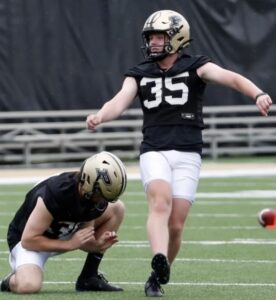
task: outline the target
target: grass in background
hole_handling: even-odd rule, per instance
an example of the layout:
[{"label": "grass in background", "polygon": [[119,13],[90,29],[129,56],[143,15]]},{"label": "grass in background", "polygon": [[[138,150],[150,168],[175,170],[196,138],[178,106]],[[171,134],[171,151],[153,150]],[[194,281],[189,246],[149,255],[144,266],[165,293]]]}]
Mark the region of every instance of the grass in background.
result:
[{"label": "grass in background", "polygon": [[[164,287],[166,299],[181,300],[198,299],[219,300],[230,299],[260,299],[271,300],[276,298],[276,230],[265,230],[257,223],[257,212],[266,207],[276,207],[276,185],[275,178],[270,177],[256,178],[245,178],[202,179],[199,186],[196,202],[192,209],[187,221],[181,250],[173,266],[170,284]],[[141,183],[137,181],[130,181],[122,199],[126,205],[126,217],[119,233],[120,243],[115,246],[107,252],[101,266],[101,270],[110,281],[124,287],[125,291],[121,293],[74,293],[74,282],[80,271],[85,257],[84,253],[80,251],[75,251],[50,259],[46,265],[45,272],[45,283],[40,295],[27,295],[28,299],[83,299],[95,299],[100,300],[109,299],[132,300],[145,298],[143,290],[145,281],[149,275],[151,254],[148,245],[146,232],[147,206]],[[5,241],[7,225],[23,199],[26,192],[31,186],[0,186],[0,276],[2,277],[9,271],[7,246]],[[2,293],[0,299],[18,299],[23,297]],[[266,194],[258,196],[258,191],[266,191]]]}]

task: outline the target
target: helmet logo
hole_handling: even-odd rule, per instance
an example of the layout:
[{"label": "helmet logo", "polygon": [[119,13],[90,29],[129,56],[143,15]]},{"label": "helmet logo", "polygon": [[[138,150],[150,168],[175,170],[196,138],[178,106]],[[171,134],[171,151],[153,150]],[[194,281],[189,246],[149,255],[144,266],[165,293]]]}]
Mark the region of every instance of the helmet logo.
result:
[{"label": "helmet logo", "polygon": [[169,17],[171,27],[178,27],[181,21],[181,18],[179,16],[175,15]]},{"label": "helmet logo", "polygon": [[97,176],[96,182],[97,181],[101,179],[103,180],[103,181],[106,185],[110,185],[111,183],[111,179],[110,177],[107,169],[102,169],[96,168]]}]

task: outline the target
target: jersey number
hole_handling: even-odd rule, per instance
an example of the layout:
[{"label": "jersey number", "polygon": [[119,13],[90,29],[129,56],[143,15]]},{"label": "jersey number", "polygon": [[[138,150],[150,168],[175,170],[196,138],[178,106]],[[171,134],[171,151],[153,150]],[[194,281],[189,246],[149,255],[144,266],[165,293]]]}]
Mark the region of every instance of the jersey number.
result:
[{"label": "jersey number", "polygon": [[155,84],[151,89],[150,91],[153,96],[154,94],[154,99],[150,100],[146,99],[144,101],[144,106],[149,109],[157,107],[161,104],[163,96],[162,94],[163,88],[165,87],[168,90],[173,92],[174,91],[181,91],[182,93],[181,97],[173,97],[172,95],[168,95],[164,97],[164,100],[171,105],[183,105],[187,102],[188,98],[188,86],[183,82],[174,83],[173,84],[172,79],[177,78],[181,78],[188,77],[188,72],[184,72],[184,73],[178,75],[172,78],[165,78],[164,83],[164,87],[163,86],[163,83],[162,78],[148,78],[144,77],[141,81],[140,84],[141,86],[145,86],[149,83],[155,83]]}]

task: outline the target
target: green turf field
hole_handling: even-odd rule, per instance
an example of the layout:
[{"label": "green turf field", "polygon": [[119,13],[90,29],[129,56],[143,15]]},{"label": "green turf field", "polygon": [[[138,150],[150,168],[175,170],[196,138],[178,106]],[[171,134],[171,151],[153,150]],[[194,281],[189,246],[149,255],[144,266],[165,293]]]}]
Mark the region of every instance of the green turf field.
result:
[{"label": "green turf field", "polygon": [[[276,207],[276,179],[271,177],[255,178],[242,178],[202,179],[199,187],[196,203],[193,207],[186,224],[182,248],[172,268],[171,280],[169,284],[164,287],[166,299],[181,300],[197,299],[212,300],[237,299],[276,300],[276,230],[267,230],[260,227],[257,221],[257,212],[266,207]],[[115,299],[125,300],[145,299],[143,289],[144,283],[149,274],[151,253],[148,245],[145,226],[147,217],[147,206],[140,182],[130,181],[122,199],[126,205],[126,217],[119,233],[120,242],[107,252],[100,269],[110,281],[124,287],[125,291],[118,293],[74,293],[74,282],[82,266],[84,255],[81,251],[76,251],[50,259],[46,265],[45,272],[45,283],[43,289],[39,295],[27,296],[27,299],[83,299]],[[7,246],[5,241],[7,225],[23,198],[25,193],[30,186],[0,186],[0,276],[2,277],[9,271]],[[26,297],[1,293],[0,299],[17,299]]]}]

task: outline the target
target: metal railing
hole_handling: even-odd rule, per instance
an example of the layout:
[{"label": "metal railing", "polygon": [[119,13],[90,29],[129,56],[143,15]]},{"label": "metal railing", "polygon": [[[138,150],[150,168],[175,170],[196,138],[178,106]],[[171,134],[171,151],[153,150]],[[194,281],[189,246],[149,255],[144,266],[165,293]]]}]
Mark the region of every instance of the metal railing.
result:
[{"label": "metal railing", "polygon": [[[142,137],[141,129],[142,125],[142,111],[138,109],[128,109],[119,119],[100,125],[96,132],[92,133],[86,129],[85,119],[94,110],[81,110],[5,112],[0,112],[0,165],[20,165],[29,166],[45,163],[49,164],[73,162],[81,161],[91,154],[104,150],[112,151],[124,159],[137,159],[139,154],[139,148]],[[203,155],[215,158],[226,155],[249,154],[259,154],[276,153],[276,108],[272,108],[269,117],[262,117],[256,107],[252,106],[234,106],[204,107],[204,120],[206,127],[203,133],[204,142]]]}]

